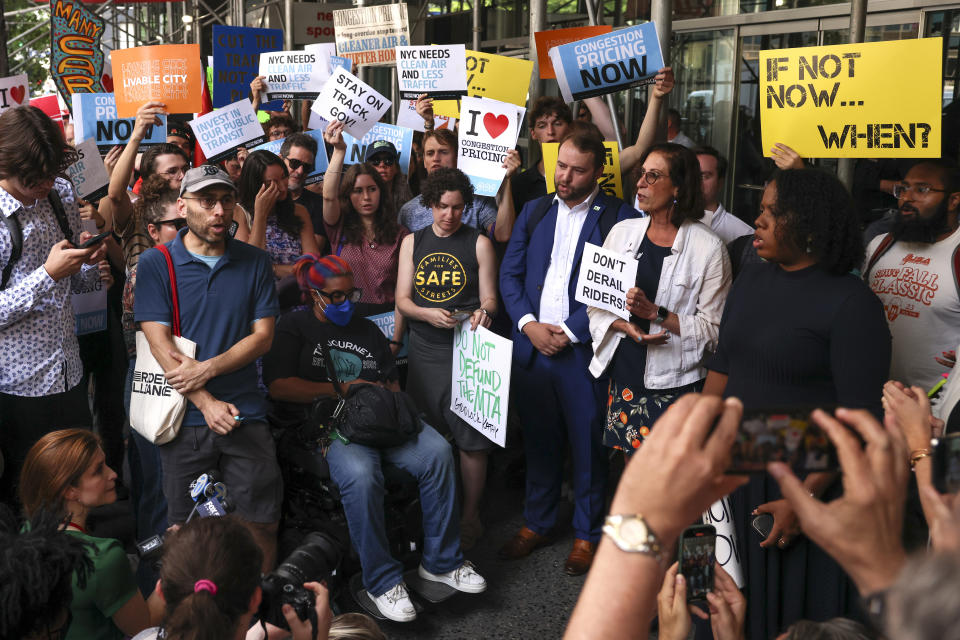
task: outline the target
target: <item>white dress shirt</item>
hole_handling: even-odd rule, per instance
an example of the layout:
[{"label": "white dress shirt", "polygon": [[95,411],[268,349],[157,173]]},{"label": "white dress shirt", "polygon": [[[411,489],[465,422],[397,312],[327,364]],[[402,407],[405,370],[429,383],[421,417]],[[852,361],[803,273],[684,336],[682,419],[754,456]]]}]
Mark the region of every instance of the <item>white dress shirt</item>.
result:
[{"label": "white dress shirt", "polygon": [[562,328],[572,342],[578,342],[577,337],[564,323],[569,313],[569,283],[578,241],[583,226],[593,202],[599,191],[599,183],[585,200],[571,208],[557,195],[554,200],[558,204],[557,218],[553,246],[540,300],[540,316],[539,320],[532,314],[526,314],[518,321],[518,327],[521,332],[526,323],[538,321],[542,323],[558,325]]},{"label": "white dress shirt", "polygon": [[725,209],[722,204],[718,204],[718,208],[713,212],[705,210],[704,217],[700,220],[722,239],[725,245],[740,237],[747,235],[753,235],[754,229],[750,225],[738,218],[733,214]]}]

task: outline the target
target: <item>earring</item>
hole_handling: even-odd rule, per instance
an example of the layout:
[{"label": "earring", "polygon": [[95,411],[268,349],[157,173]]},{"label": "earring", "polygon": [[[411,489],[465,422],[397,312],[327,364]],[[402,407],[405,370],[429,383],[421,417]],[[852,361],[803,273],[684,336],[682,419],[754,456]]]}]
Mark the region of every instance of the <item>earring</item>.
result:
[{"label": "earring", "polygon": [[673,202],[673,207],[676,208],[678,203],[676,197],[674,197]]}]

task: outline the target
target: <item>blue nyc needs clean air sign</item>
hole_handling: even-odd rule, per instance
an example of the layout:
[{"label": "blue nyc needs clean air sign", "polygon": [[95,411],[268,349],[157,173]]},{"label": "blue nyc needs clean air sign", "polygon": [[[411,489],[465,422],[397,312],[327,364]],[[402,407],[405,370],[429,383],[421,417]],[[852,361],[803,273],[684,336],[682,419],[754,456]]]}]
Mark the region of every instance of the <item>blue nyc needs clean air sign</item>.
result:
[{"label": "blue nyc needs clean air sign", "polygon": [[636,85],[652,83],[657,72],[663,65],[663,58],[654,22],[642,24],[551,48],[549,53],[564,100],[568,102],[615,92]]}]

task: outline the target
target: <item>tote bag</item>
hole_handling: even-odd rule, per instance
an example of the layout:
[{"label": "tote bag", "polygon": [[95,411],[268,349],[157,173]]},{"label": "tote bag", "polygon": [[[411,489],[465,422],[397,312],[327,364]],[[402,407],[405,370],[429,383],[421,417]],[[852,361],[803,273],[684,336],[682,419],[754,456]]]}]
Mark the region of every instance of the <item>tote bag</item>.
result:
[{"label": "tote bag", "polygon": [[[148,340],[142,331],[136,331],[137,358],[134,372],[130,408],[130,425],[142,436],[156,445],[162,445],[174,439],[179,432],[186,410],[187,400],[166,381],[164,369],[152,354]],[[180,315],[176,277],[171,257],[166,246],[158,245],[166,260],[171,286],[173,340],[179,352],[193,358],[196,352],[196,343],[183,337],[180,330]]]}]

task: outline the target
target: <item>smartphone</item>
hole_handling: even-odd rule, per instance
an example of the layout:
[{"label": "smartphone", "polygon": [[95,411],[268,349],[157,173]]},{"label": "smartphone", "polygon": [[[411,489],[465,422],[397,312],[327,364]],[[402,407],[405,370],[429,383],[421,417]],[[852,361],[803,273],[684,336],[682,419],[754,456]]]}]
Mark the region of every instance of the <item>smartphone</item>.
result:
[{"label": "smartphone", "polygon": [[774,518],[772,514],[766,513],[761,513],[754,517],[751,522],[751,525],[755,532],[764,540],[770,535],[774,524]]},{"label": "smartphone", "polygon": [[107,237],[111,235],[112,231],[106,231],[90,238],[76,247],[78,249],[86,249],[98,244],[104,241]]},{"label": "smartphone", "polygon": [[933,479],[936,489],[942,494],[955,494],[960,492],[960,433],[952,433],[935,440],[933,459]]},{"label": "smartphone", "polygon": [[456,309],[451,312],[451,317],[458,322],[462,322],[472,316],[472,312],[466,310]]},{"label": "smartphone", "polygon": [[765,472],[767,463],[776,461],[786,463],[796,472],[815,472],[834,471],[839,469],[839,463],[835,447],[827,435],[810,417],[811,408],[787,410],[753,411],[745,413],[733,447],[731,464],[727,472],[736,474]]},{"label": "smartphone", "polygon": [[702,601],[706,599],[706,594],[713,590],[715,571],[714,573],[716,533],[715,527],[711,525],[693,525],[685,530],[681,535],[678,546],[678,554],[679,572],[687,581],[687,601]]}]

